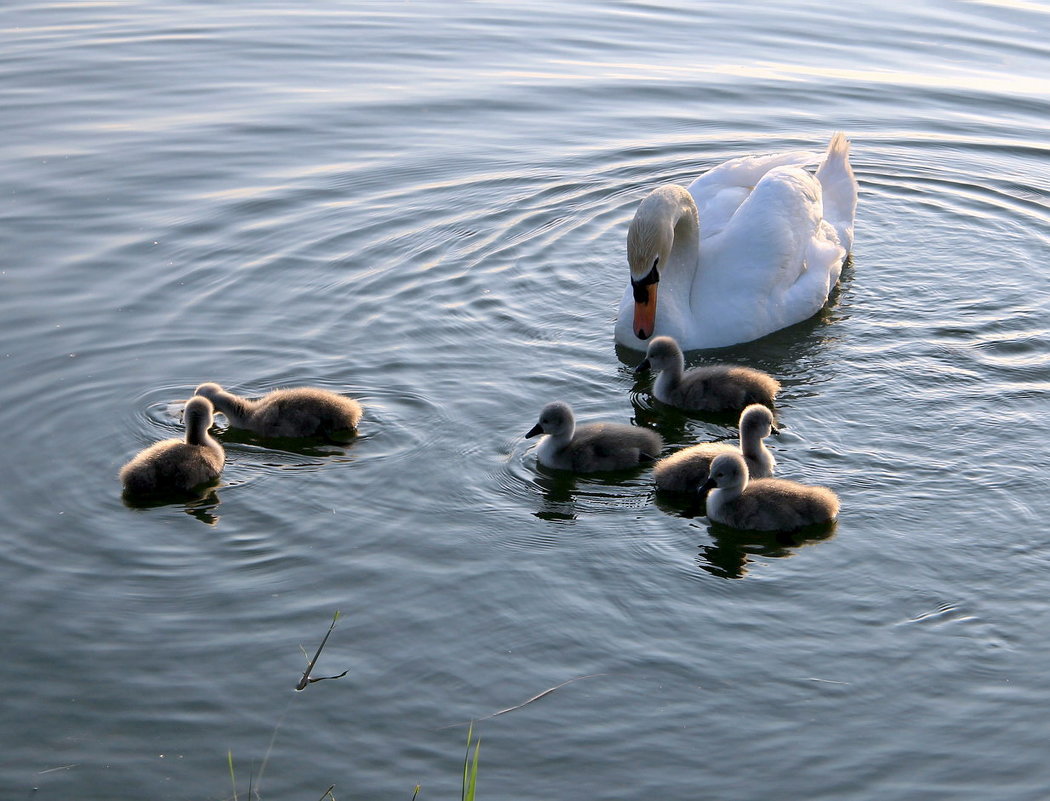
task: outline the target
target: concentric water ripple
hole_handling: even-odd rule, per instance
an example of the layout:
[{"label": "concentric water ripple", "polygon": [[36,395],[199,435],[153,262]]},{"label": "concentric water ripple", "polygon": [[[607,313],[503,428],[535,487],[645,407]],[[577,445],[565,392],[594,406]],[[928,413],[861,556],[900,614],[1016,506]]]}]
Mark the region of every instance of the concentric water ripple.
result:
[{"label": "concentric water ripple", "polygon": [[[308,8],[154,4],[18,3],[5,8],[0,64],[5,187],[0,208],[0,342],[5,628],[13,729],[0,731],[8,761],[3,786],[45,798],[203,798],[230,792],[227,753],[235,759],[239,792],[266,756],[263,797],[319,796],[330,782],[364,797],[399,795],[421,781],[426,797],[455,795],[464,731],[442,727],[503,709],[574,677],[591,676],[482,724],[481,781],[514,798],[717,797],[733,801],[779,794],[800,798],[1040,798],[1047,784],[1043,629],[1047,594],[1045,413],[1050,367],[1044,263],[1050,236],[1046,75],[1045,8],[1025,2],[833,7],[823,3],[639,3],[319,5]],[[647,469],[615,476],[564,476],[539,468],[525,435],[545,402],[568,400],[582,420],[633,422],[661,432],[669,451],[702,440],[736,438],[736,420],[667,410],[630,371],[639,356],[613,346],[611,325],[626,281],[625,232],[639,200],[659,182],[685,182],[729,157],[791,149],[821,151],[834,129],[847,131],[861,188],[855,251],[832,302],[818,317],[753,343],[688,356],[691,364],[730,359],[763,368],[783,381],[772,446],[782,476],[834,487],[844,511],[832,529],[797,538],[729,532],[655,492]],[[267,442],[217,426],[229,460],[220,485],[202,501],[134,509],[121,502],[117,470],[140,447],[181,433],[180,404],[206,379],[248,395],[309,383],[360,398],[366,410],[359,437],[347,447]],[[292,692],[335,609],[343,613],[317,671],[348,676]]]}]

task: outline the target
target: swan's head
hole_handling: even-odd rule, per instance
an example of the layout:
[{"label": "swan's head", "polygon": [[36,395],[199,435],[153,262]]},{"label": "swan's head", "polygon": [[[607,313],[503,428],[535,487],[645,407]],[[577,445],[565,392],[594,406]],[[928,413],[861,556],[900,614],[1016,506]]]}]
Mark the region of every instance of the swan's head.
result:
[{"label": "swan's head", "polygon": [[225,390],[217,383],[209,382],[198,386],[194,392],[195,396],[200,396],[209,400],[214,404],[221,396],[225,394]]},{"label": "swan's head", "polygon": [[715,457],[712,461],[709,468],[709,478],[700,488],[701,494],[715,488],[741,491],[746,486],[748,479],[748,468],[742,455],[738,453],[724,453]]},{"label": "swan's head", "polygon": [[673,240],[673,227],[662,219],[658,209],[650,202],[655,195],[650,195],[640,206],[628,230],[627,251],[631,283],[635,304],[635,310],[632,330],[639,339],[647,339],[652,336],[655,324],[657,295],[661,265],[667,265]]},{"label": "swan's head", "polygon": [[660,336],[651,340],[647,348],[646,358],[635,369],[636,374],[646,372],[651,369],[661,371],[677,365],[680,371],[684,365],[684,356],[678,344],[672,337]]},{"label": "swan's head", "polygon": [[764,439],[772,433],[780,433],[775,426],[773,413],[765,406],[761,404],[751,404],[744,409],[740,416],[739,425],[741,440],[753,439]]},{"label": "swan's head", "polygon": [[563,402],[554,402],[545,406],[542,410],[538,422],[524,437],[529,438],[542,434],[546,434],[558,438],[567,436],[571,438],[575,426],[573,413],[569,405]]},{"label": "swan's head", "polygon": [[699,230],[696,206],[688,190],[678,185],[667,185],[655,189],[641,203],[629,227],[627,242],[627,252],[631,283],[635,304],[635,310],[632,330],[639,339],[647,339],[654,334],[657,303],[657,290],[661,275],[669,266],[678,228],[684,223],[695,231]]}]

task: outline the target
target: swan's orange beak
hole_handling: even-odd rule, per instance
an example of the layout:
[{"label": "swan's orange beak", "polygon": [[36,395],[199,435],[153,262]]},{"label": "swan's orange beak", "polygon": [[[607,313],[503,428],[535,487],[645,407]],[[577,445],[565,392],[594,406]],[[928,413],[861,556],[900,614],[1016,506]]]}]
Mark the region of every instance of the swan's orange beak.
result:
[{"label": "swan's orange beak", "polygon": [[633,326],[633,331],[638,338],[644,340],[649,338],[654,332],[657,301],[657,283],[653,282],[642,289],[645,294],[644,300],[637,299],[639,294],[637,290],[641,287],[636,287],[635,295],[636,299]]}]

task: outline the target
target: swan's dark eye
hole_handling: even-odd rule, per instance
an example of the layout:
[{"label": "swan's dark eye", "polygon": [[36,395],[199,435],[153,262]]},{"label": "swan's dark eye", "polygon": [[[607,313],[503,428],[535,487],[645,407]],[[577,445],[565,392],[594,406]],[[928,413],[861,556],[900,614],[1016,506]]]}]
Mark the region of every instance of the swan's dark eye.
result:
[{"label": "swan's dark eye", "polygon": [[660,278],[659,273],[654,262],[654,266],[648,274],[641,279],[631,281],[635,303],[647,303],[649,295],[648,286],[659,282]]}]

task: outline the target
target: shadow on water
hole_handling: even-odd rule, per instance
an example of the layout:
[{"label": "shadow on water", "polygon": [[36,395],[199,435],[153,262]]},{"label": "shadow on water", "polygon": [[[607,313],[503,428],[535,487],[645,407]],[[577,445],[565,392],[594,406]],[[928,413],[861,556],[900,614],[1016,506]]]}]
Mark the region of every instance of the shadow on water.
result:
[{"label": "shadow on water", "polygon": [[217,489],[220,485],[218,481],[203,486],[192,492],[173,492],[153,494],[148,496],[137,496],[123,493],[122,500],[127,508],[137,510],[144,510],[183,505],[185,513],[210,526],[216,525],[220,517],[215,511],[220,502]]},{"label": "shadow on water", "polygon": [[364,437],[355,434],[344,439],[333,440],[322,437],[303,437],[299,438],[281,437],[264,437],[244,429],[227,428],[211,432],[225,445],[230,444],[250,446],[254,448],[276,451],[314,458],[338,456],[349,456],[350,449]]},{"label": "shadow on water", "polygon": [[643,377],[631,390],[631,400],[634,412],[633,419],[635,424],[653,429],[662,436],[668,446],[683,442],[692,442],[695,438],[692,433],[695,429],[697,422],[733,433],[711,436],[711,440],[715,441],[724,439],[736,444],[740,412],[687,411],[663,403],[650,394],[650,381]]},{"label": "shadow on water", "polygon": [[647,471],[647,465],[627,470],[596,473],[577,474],[567,470],[556,470],[537,464],[533,481],[542,494],[543,506],[533,513],[537,518],[553,521],[575,520],[582,506],[597,508],[609,507],[618,509],[629,494],[637,495],[637,484],[632,481]]},{"label": "shadow on water", "polygon": [[705,513],[705,503],[698,493],[671,492],[660,490],[655,493],[654,505],[668,515],[691,519],[697,517],[703,517]]},{"label": "shadow on water", "polygon": [[801,547],[830,539],[835,534],[836,522],[830,522],[790,532],[764,532],[736,530],[713,522],[708,529],[713,544],[700,546],[696,559],[698,567],[720,578],[733,579],[744,578],[748,572],[748,565],[755,557],[766,558],[779,558],[790,557]]},{"label": "shadow on water", "polygon": [[[748,571],[748,564],[754,557],[767,558],[783,558],[792,556],[799,548],[831,539],[836,531],[837,520],[792,531],[752,531],[736,529],[708,520],[708,532],[712,539],[712,544],[699,546],[696,562],[700,568],[720,578],[735,579],[744,578]],[[704,518],[706,512],[704,500],[681,493],[657,492],[654,504],[667,514],[688,519]]]}]

